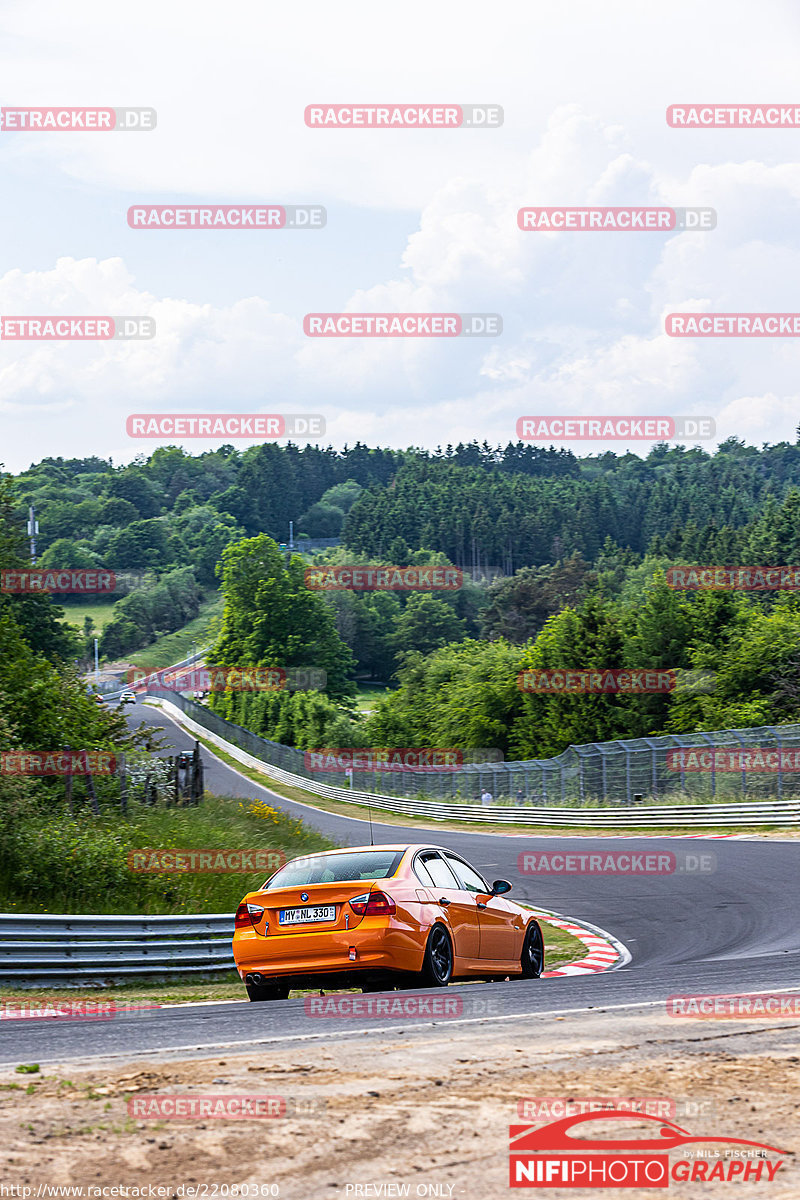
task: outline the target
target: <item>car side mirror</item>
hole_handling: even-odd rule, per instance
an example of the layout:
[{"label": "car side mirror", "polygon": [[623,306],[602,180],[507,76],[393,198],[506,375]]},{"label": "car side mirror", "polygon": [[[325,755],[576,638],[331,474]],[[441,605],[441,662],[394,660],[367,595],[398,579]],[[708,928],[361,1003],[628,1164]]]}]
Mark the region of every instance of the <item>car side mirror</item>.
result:
[{"label": "car side mirror", "polygon": [[504,880],[495,880],[492,885],[492,895],[499,895],[509,892],[512,888],[512,884],[508,881]]}]

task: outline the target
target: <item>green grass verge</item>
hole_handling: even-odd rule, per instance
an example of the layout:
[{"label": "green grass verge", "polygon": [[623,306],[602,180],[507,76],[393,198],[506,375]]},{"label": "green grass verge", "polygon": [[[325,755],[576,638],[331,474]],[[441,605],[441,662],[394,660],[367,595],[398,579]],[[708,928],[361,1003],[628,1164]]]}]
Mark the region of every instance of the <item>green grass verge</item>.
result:
[{"label": "green grass verge", "polygon": [[145,670],[152,671],[160,670],[189,656],[194,645],[199,650],[211,640],[212,623],[222,616],[224,602],[220,593],[216,592],[201,604],[199,615],[179,629],[157,639],[147,647],[126,656],[127,661]]},{"label": "green grass verge", "polygon": [[330,847],[331,843],[316,831],[259,800],[252,801],[207,795],[199,807],[163,808],[131,803],[128,819],[122,817],[117,806],[109,806],[98,819],[84,812],[71,818],[65,810],[40,807],[15,816],[6,823],[0,845],[0,910],[7,912],[124,914],[233,913],[245,892],[259,888],[269,872],[245,873],[133,872],[127,864],[131,849],[259,849],[281,851],[289,858]]},{"label": "green grass verge", "polygon": [[114,601],[103,600],[93,603],[89,601],[82,601],[78,603],[62,604],[65,615],[64,619],[71,625],[77,627],[82,634],[83,626],[85,617],[90,617],[94,622],[95,627],[98,633],[102,632],[113,616]]},{"label": "green grass verge", "polygon": [[388,694],[391,690],[387,685],[360,681],[358,687],[356,698],[356,707],[359,712],[371,710],[375,708],[378,700],[383,696]]}]

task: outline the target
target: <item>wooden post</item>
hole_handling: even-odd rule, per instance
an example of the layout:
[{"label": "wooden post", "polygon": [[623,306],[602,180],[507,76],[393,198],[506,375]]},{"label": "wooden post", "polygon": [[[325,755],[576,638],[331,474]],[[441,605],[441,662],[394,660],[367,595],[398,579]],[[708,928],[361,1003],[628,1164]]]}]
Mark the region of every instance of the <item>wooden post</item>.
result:
[{"label": "wooden post", "polygon": [[124,816],[127,816],[128,812],[127,778],[125,757],[123,753],[119,758],[118,763],[118,767],[120,786],[120,801],[121,811]]},{"label": "wooden post", "polygon": [[[69,815],[73,817],[73,778],[71,773],[66,775],[65,780],[65,799]],[[65,752],[70,753],[70,747],[66,744],[63,748]]]},{"label": "wooden post", "polygon": [[84,760],[85,775],[87,791],[92,809],[94,815],[100,817],[100,811],[95,791],[93,779],[89,767],[87,752],[83,749],[80,753],[87,756]]},{"label": "wooden post", "polygon": [[204,790],[203,767],[200,751],[200,743],[196,740],[193,754],[190,797],[192,805],[198,805],[202,799]]}]

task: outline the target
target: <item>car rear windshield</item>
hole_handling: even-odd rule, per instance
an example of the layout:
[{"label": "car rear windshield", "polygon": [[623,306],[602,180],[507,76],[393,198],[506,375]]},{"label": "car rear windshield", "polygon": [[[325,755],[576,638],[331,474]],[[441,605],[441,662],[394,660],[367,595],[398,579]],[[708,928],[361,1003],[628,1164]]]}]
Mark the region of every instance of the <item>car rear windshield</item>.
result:
[{"label": "car rear windshield", "polygon": [[275,874],[268,882],[268,888],[349,881],[366,881],[390,878],[395,872],[403,856],[403,851],[388,850],[374,850],[338,853],[310,858],[299,858],[289,863]]}]

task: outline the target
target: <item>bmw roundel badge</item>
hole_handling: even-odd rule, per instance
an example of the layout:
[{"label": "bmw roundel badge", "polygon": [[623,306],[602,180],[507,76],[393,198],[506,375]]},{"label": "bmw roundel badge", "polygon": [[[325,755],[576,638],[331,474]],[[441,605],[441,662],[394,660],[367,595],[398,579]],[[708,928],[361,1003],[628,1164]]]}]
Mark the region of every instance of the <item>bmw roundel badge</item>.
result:
[{"label": "bmw roundel badge", "polygon": [[309,898],[309,894],[305,892],[302,892],[300,896],[301,901],[306,902]]}]

